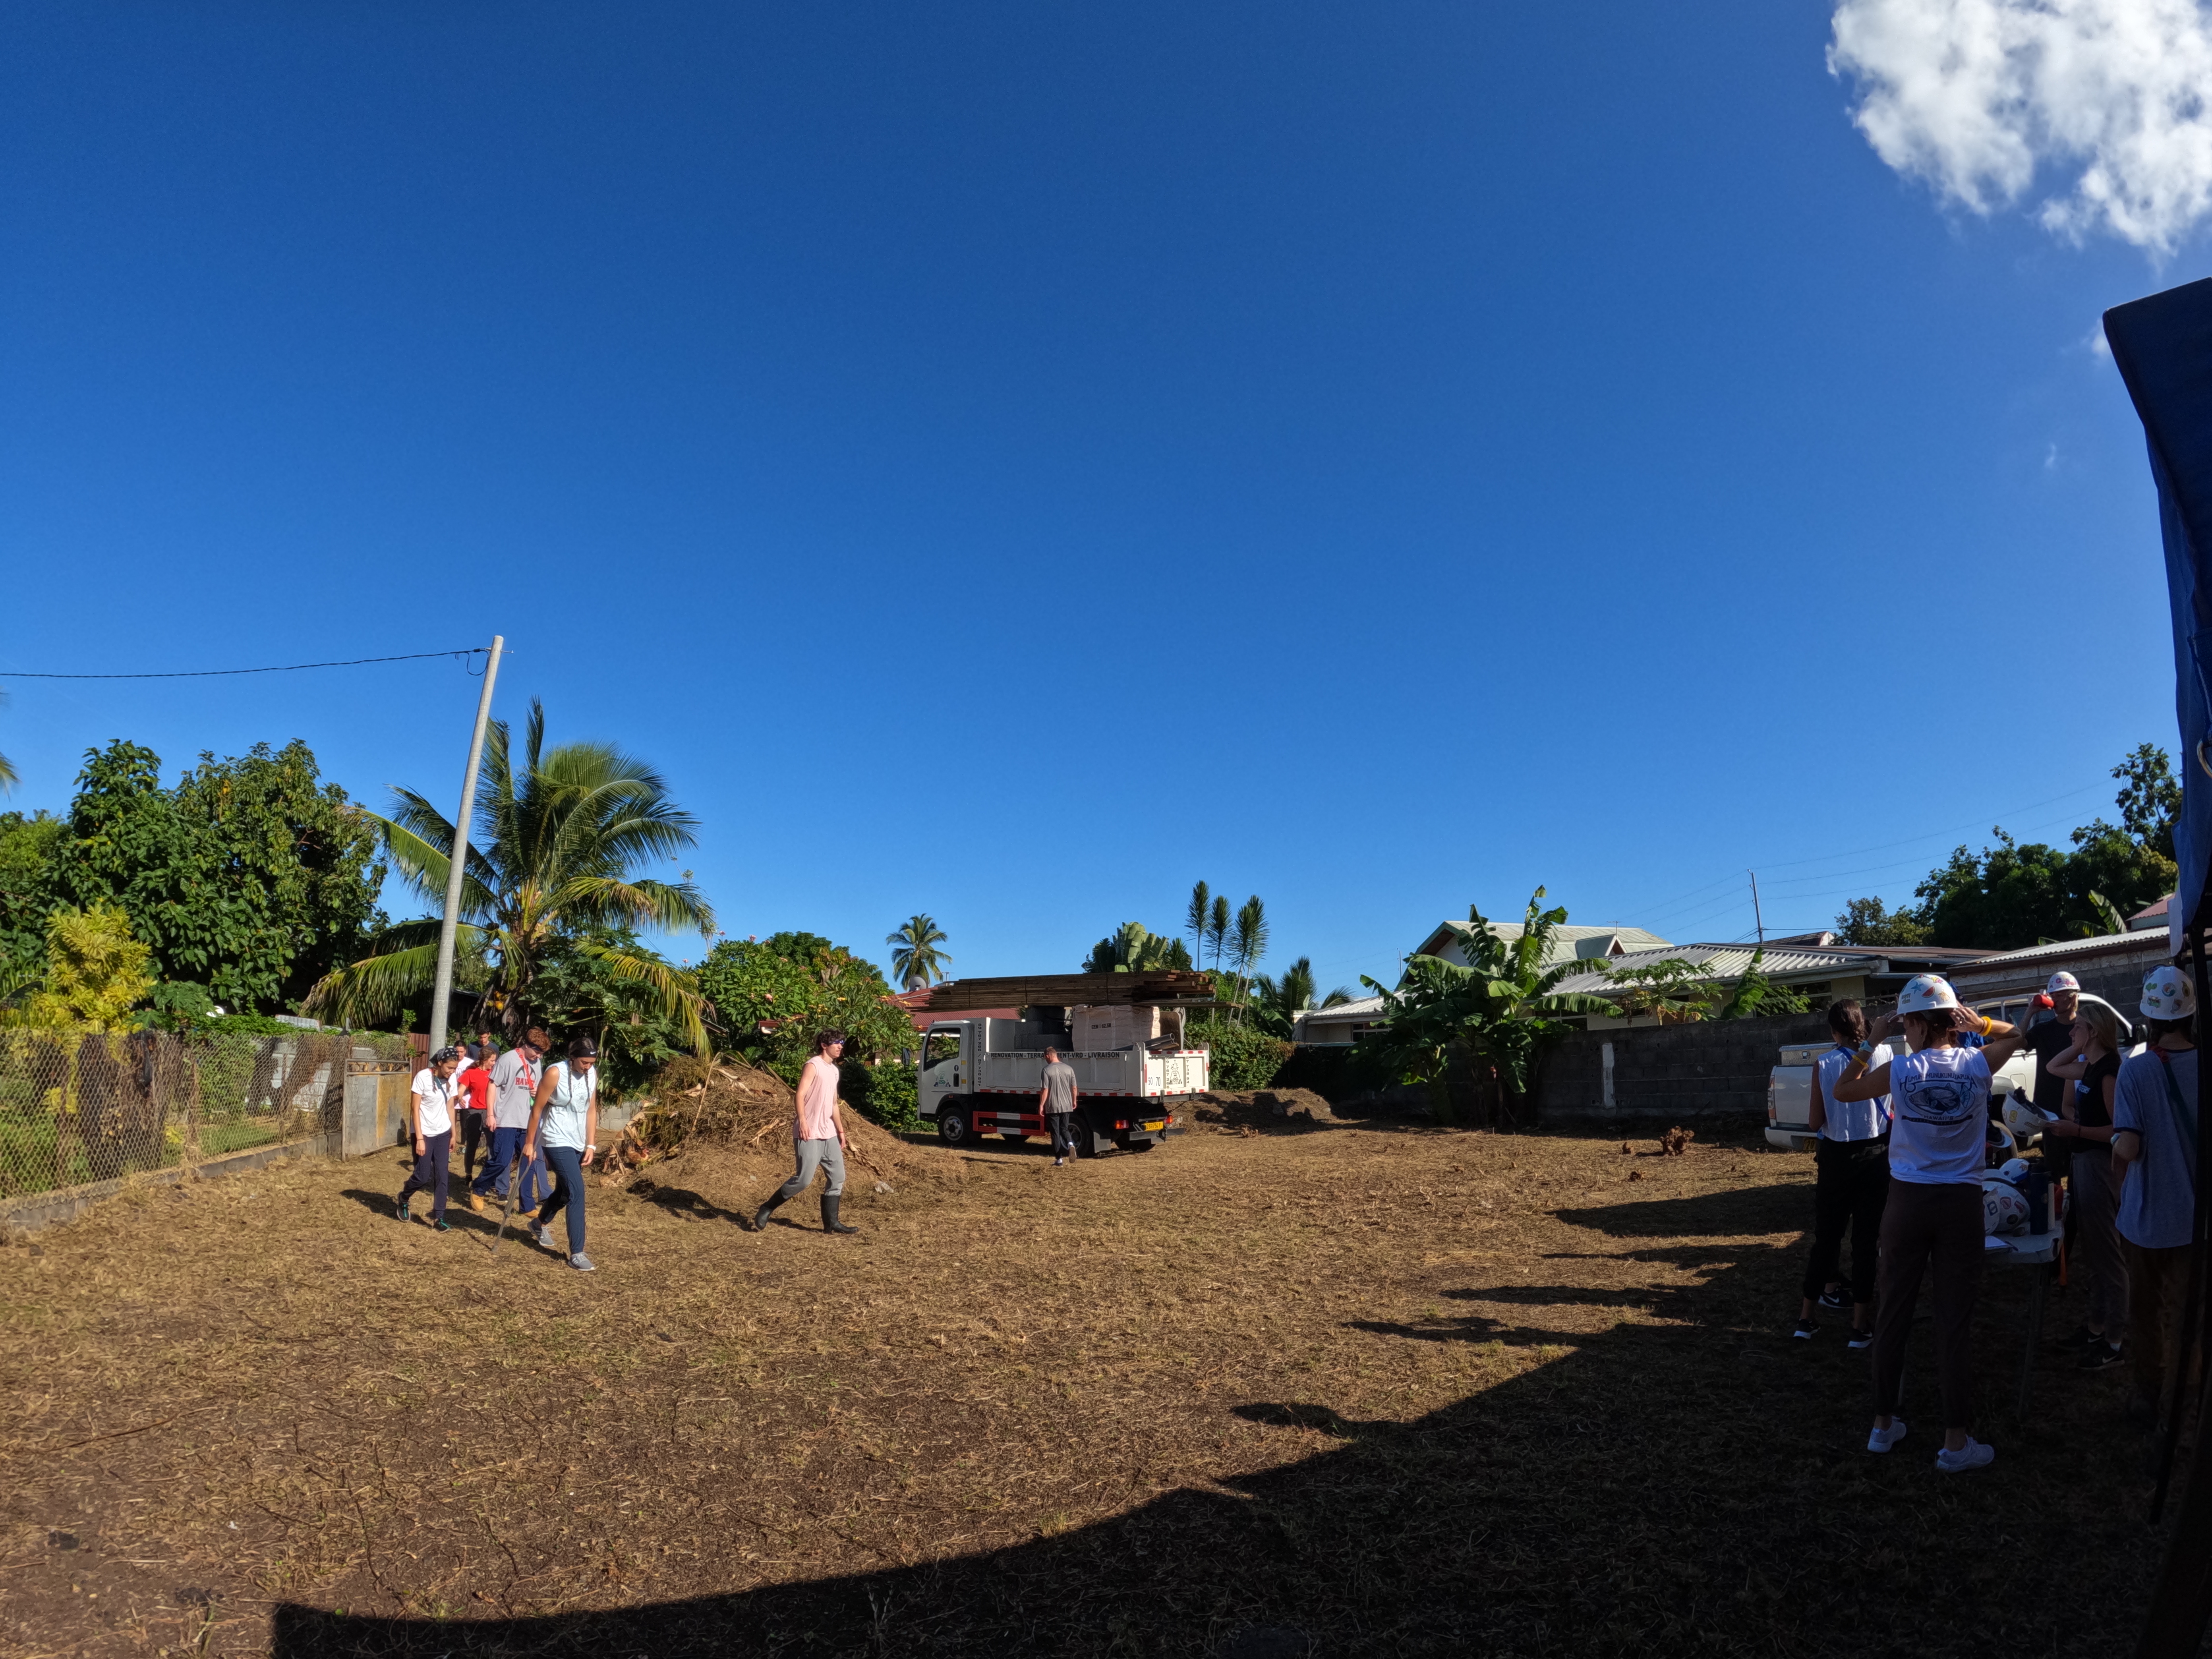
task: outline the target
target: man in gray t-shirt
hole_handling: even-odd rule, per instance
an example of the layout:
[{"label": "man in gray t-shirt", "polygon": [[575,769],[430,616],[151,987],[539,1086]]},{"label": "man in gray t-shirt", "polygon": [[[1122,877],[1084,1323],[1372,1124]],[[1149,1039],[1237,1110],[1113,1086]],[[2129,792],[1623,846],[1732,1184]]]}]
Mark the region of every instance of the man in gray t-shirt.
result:
[{"label": "man in gray t-shirt", "polygon": [[1061,1060],[1056,1048],[1047,1048],[1040,1103],[1054,1153],[1054,1167],[1062,1167],[1075,1150],[1075,1112],[1079,1091],[1074,1069]]}]

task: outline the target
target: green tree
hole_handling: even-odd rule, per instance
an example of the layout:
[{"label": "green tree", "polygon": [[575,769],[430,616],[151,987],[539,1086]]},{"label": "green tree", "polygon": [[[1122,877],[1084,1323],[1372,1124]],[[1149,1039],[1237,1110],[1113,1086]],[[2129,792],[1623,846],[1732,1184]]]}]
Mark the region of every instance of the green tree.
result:
[{"label": "green tree", "polygon": [[43,969],[46,917],[65,898],[59,885],[61,849],[69,832],[66,822],[42,811],[30,815],[12,811],[0,815],[0,963],[13,963],[35,978]]},{"label": "green tree", "polygon": [[[1231,909],[1224,894],[1213,896],[1207,920],[1205,941],[1213,951],[1215,969],[1219,969],[1226,949],[1231,926]],[[1201,952],[1200,965],[1204,962]]]},{"label": "green tree", "polygon": [[1907,947],[1929,943],[1929,928],[1911,908],[1901,908],[1891,912],[1878,896],[1849,900],[1844,911],[1837,917],[1834,931],[1839,942],[1851,945]]},{"label": "green tree", "polygon": [[1297,1016],[1314,1009],[1337,1006],[1352,1000],[1348,988],[1336,988],[1316,1002],[1316,981],[1310,957],[1301,956],[1286,969],[1279,979],[1263,975],[1255,977],[1250,1004],[1255,1018],[1262,1029],[1285,1040],[1291,1037]]},{"label": "green tree", "polygon": [[1261,899],[1255,894],[1237,910],[1231,938],[1231,952],[1236,962],[1236,1000],[1240,1010],[1246,1000],[1251,975],[1259,962],[1264,959],[1269,942],[1270,929]]},{"label": "green tree", "polygon": [[[458,945],[466,985],[481,992],[475,1018],[499,1018],[511,1031],[538,1011],[534,985],[546,957],[557,949],[594,959],[611,975],[635,982],[654,1010],[682,1028],[695,1053],[708,1050],[703,1000],[694,975],[623,941],[638,927],[713,933],[713,912],[689,877],[670,883],[639,872],[696,842],[696,820],[671,800],[664,778],[643,762],[605,744],[582,741],[546,749],[543,705],[532,702],[520,757],[512,754],[507,724],[493,722],[488,735],[474,819],[487,842],[466,851]],[[380,1023],[433,983],[440,920],[435,915],[386,929],[377,952],[326,975],[307,999],[307,1011],[357,1026]],[[419,793],[398,788],[393,815],[374,819],[387,854],[405,881],[430,904],[441,907],[454,838],[451,821]]]},{"label": "green tree", "polygon": [[219,761],[206,752],[171,791],[161,787],[159,756],[143,747],[119,740],[87,755],[52,884],[59,897],[82,907],[118,905],[130,914],[136,935],[151,947],[160,978],[204,983],[214,998],[236,1009],[252,1010],[295,1000],[334,964],[356,954],[382,920],[374,899],[384,876],[372,823],[337,786],[320,783],[313,751],[296,740],[279,751],[260,744],[243,756]]},{"label": "green tree", "polygon": [[1197,961],[1202,964],[1210,919],[1211,896],[1208,884],[1200,879],[1194,885],[1187,908],[1184,926],[1191,939],[1191,947],[1197,954]]},{"label": "green tree", "polygon": [[1362,1040],[1368,1057],[1402,1080],[1426,1084],[1440,1122],[1456,1118],[1453,1085],[1471,1085],[1482,1093],[1495,1085],[1498,1121],[1521,1122],[1541,1054],[1570,1030],[1560,1016],[1613,1013],[1613,1004],[1598,996],[1556,991],[1565,979],[1592,970],[1589,962],[1571,957],[1544,966],[1568,913],[1564,907],[1541,908],[1546,890],[1539,886],[1528,903],[1521,934],[1509,941],[1472,905],[1462,943],[1468,962],[1463,966],[1419,954],[1408,958],[1404,975],[1395,988],[1363,976],[1363,982],[1383,997],[1383,1030]]},{"label": "green tree", "polygon": [[892,969],[903,990],[911,991],[945,979],[944,965],[953,959],[939,948],[948,939],[928,915],[917,914],[887,937],[885,943],[893,945]]},{"label": "green tree", "polygon": [[2160,746],[2145,741],[2111,772],[2123,785],[2116,800],[2128,838],[2172,862],[2177,859],[2172,832],[2184,800],[2181,785],[2174,777],[2168,756]]},{"label": "green tree", "polygon": [[1770,1015],[1807,1012],[1810,1006],[1809,998],[1790,988],[1776,985],[1764,969],[1764,950],[1756,949],[1742,975],[1722,988],[1710,1017],[1718,1021]]},{"label": "green tree", "polygon": [[1685,959],[1670,957],[1611,973],[1605,995],[1624,1018],[1655,1017],[1662,1024],[1693,1023],[1706,1018],[1715,999],[1715,988],[1710,977]]},{"label": "green tree", "polygon": [[611,1098],[621,1098],[646,1085],[667,1062],[691,1048],[690,1034],[682,1019],[672,1016],[652,984],[616,965],[635,957],[668,965],[626,928],[596,929],[584,939],[557,934],[540,956],[531,992],[531,1014],[551,1029],[568,1035],[590,1034],[598,1044],[605,1086]]},{"label": "green tree", "polygon": [[1255,1090],[1269,1086],[1293,1052],[1291,1042],[1252,1026],[1215,1019],[1193,1023],[1186,1031],[1186,1041],[1209,1050],[1209,1081],[1212,1089],[1235,1091]]},{"label": "green tree", "polygon": [[890,989],[875,964],[817,935],[784,933],[763,940],[718,942],[697,969],[697,983],[714,1009],[725,1046],[793,1084],[813,1048],[816,1032],[833,1025],[848,1032],[847,1060],[856,1063],[879,1062],[919,1042],[906,1011],[889,1000]]},{"label": "green tree", "polygon": [[1179,938],[1153,934],[1140,923],[1130,921],[1094,945],[1080,971],[1099,973],[1191,968],[1189,955]]},{"label": "green tree", "polygon": [[133,936],[130,917],[118,908],[99,903],[84,911],[69,906],[54,910],[46,920],[46,971],[42,987],[22,1004],[22,1020],[33,1025],[86,1027],[108,1032],[122,1027],[129,1012],[144,1000],[155,982],[149,967],[153,951]]}]

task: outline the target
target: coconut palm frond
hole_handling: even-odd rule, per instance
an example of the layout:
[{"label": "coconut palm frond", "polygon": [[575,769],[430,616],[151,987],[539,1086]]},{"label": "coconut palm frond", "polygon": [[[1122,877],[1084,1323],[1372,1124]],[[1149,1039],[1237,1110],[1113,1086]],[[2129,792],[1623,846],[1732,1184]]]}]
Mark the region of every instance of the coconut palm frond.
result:
[{"label": "coconut palm frond", "polygon": [[[437,947],[434,940],[368,957],[332,971],[317,982],[301,1005],[304,1012],[315,1018],[326,1018],[344,1027],[372,1027],[392,1018],[409,1000],[430,988],[435,975]],[[473,936],[477,930],[465,927],[460,932]]]},{"label": "coconut palm frond", "polygon": [[693,975],[649,955],[623,950],[587,939],[576,940],[577,953],[605,964],[621,976],[650,989],[664,1015],[679,1023],[696,1054],[707,1054],[712,1044],[705,1026],[705,1000]]}]

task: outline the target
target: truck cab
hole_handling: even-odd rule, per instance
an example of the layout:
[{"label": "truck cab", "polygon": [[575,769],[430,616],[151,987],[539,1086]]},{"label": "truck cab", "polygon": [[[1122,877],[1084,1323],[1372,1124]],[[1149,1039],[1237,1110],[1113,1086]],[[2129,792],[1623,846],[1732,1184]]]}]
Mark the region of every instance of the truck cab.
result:
[{"label": "truck cab", "polygon": [[1172,1133],[1179,1097],[1205,1091],[1208,1085],[1208,1052],[1183,1047],[1178,1018],[1172,1032],[1163,1031],[1156,1011],[1120,1004],[1109,1016],[1092,1008],[1022,1009],[1016,1019],[989,1017],[937,1019],[924,1032],[917,1081],[918,1112],[935,1123],[939,1139],[949,1146],[969,1145],[994,1133],[1010,1144],[1048,1133],[1039,1103],[1047,1047],[1055,1048],[1077,1074],[1076,1144],[1079,1157],[1097,1157],[1109,1150],[1146,1152]]}]

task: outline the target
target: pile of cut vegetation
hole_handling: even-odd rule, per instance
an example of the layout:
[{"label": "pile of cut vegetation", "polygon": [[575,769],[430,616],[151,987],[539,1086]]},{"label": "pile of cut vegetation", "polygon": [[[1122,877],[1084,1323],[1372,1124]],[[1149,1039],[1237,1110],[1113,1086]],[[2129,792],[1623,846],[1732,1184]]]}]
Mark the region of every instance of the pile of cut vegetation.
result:
[{"label": "pile of cut vegetation", "polygon": [[1214,1126],[1231,1133],[1247,1129],[1301,1128],[1340,1121],[1325,1098],[1313,1091],[1299,1088],[1249,1091],[1216,1091],[1189,1097],[1190,1117],[1198,1124]]},{"label": "pile of cut vegetation", "polygon": [[[652,1103],[629,1127],[639,1155],[627,1162],[640,1192],[654,1183],[663,1164],[681,1164],[688,1182],[714,1171],[726,1174],[749,1191],[774,1172],[789,1173],[793,1158],[793,1091],[773,1073],[726,1055],[708,1060],[687,1057],[671,1062],[654,1081]],[[841,1112],[847,1139],[848,1191],[855,1193],[959,1179],[959,1166],[933,1147],[913,1146],[872,1122],[846,1101]]]}]

